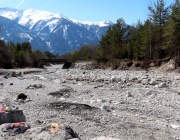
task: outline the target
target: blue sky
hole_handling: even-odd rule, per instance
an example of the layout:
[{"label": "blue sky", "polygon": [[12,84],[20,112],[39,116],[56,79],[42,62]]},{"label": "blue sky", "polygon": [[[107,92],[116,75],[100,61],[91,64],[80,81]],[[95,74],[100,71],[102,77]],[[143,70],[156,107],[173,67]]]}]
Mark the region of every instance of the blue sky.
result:
[{"label": "blue sky", "polygon": [[[155,0],[0,0],[0,7],[5,7],[21,9],[25,9],[30,8],[38,10],[43,10],[55,13],[59,13],[71,19],[74,19],[78,21],[88,21],[97,22],[107,20],[114,22],[116,22],[118,18],[122,18],[124,19],[126,23],[131,25],[138,22],[137,21],[139,18],[142,22],[146,19],[147,19],[149,11],[148,9],[148,5],[153,5],[154,1],[157,1]],[[176,0],[165,0],[166,4],[169,5],[175,1]]]}]

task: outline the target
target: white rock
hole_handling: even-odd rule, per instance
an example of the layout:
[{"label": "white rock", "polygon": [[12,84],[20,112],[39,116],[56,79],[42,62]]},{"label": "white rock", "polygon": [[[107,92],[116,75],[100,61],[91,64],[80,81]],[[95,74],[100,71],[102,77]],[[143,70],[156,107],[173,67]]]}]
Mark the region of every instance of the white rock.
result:
[{"label": "white rock", "polygon": [[175,80],[179,80],[180,78],[179,76],[174,76],[173,80],[174,79]]},{"label": "white rock", "polygon": [[156,80],[152,78],[150,82],[148,83],[151,85],[156,85],[157,84]]},{"label": "white rock", "polygon": [[78,83],[77,85],[82,85],[82,83]]},{"label": "white rock", "polygon": [[175,129],[179,129],[180,127],[180,125],[171,124],[170,127]]},{"label": "white rock", "polygon": [[119,102],[115,101],[114,104],[115,105],[119,104]]},{"label": "white rock", "polygon": [[112,82],[116,82],[116,80],[117,80],[115,76],[112,76],[110,81]]},{"label": "white rock", "polygon": [[103,100],[101,99],[97,99],[97,102],[101,102]]},{"label": "white rock", "polygon": [[168,67],[170,70],[174,70],[175,69],[175,65],[173,64],[169,64]]},{"label": "white rock", "polygon": [[154,94],[150,94],[152,95],[148,96],[148,98],[153,98],[157,96]]},{"label": "white rock", "polygon": [[160,83],[156,85],[155,86],[155,87],[160,88],[164,88],[169,86],[164,82],[163,82],[161,83]]},{"label": "white rock", "polygon": [[60,83],[60,79],[56,79],[52,82],[57,83],[59,84]]},{"label": "white rock", "polygon": [[91,102],[91,104],[95,102],[95,100],[91,100],[90,104]]},{"label": "white rock", "polygon": [[66,98],[63,97],[59,98],[59,100],[66,100],[64,99]]},{"label": "white rock", "polygon": [[43,80],[47,80],[47,78],[46,78],[41,75],[34,75],[34,77],[38,77],[38,79]]}]

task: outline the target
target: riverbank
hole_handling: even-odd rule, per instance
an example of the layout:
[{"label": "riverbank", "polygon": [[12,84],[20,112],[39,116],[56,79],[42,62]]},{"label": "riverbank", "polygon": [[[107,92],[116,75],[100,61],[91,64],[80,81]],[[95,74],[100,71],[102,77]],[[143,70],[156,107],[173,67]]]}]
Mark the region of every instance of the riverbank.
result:
[{"label": "riverbank", "polygon": [[[180,129],[180,118],[179,114],[180,108],[180,74],[173,72],[170,73],[158,71],[142,71],[114,70],[108,69],[104,70],[100,69],[87,69],[79,66],[69,69],[62,69],[62,65],[53,65],[37,71],[29,72],[25,72],[20,70],[22,74],[13,74],[1,73],[0,78],[1,101],[5,101],[23,111],[26,117],[26,121],[31,127],[31,129],[21,135],[13,136],[6,136],[6,139],[33,139],[39,136],[39,132],[31,132],[30,130],[40,127],[44,127],[53,122],[70,125],[78,134],[82,140],[91,140],[98,136],[107,136],[119,139],[132,139],[130,140],[149,139],[172,139],[170,140],[180,139],[179,135]],[[15,100],[20,93],[27,95],[27,101],[20,103]]]}]

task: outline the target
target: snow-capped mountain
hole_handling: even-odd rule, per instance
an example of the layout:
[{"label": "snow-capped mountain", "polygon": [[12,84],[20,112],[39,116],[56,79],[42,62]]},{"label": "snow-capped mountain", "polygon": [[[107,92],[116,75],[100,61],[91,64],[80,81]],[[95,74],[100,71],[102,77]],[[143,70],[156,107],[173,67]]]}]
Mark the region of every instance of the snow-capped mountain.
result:
[{"label": "snow-capped mountain", "polygon": [[2,29],[0,32],[0,38],[7,42],[11,42],[10,41],[15,43],[18,42],[31,42],[29,43],[33,44],[32,49],[38,49],[44,51],[49,51],[47,44],[39,37],[33,32],[32,32],[27,28],[7,18],[0,16],[0,25]]},{"label": "snow-capped mountain", "polygon": [[[38,37],[48,46],[49,51],[50,51],[55,54],[59,54],[66,53],[73,50],[78,48],[86,44],[92,43],[96,44],[103,34],[105,34],[109,25],[111,25],[114,23],[108,21],[100,22],[92,23],[94,22],[79,22],[68,18],[63,15],[59,14],[50,13],[50,12],[31,9],[24,10],[20,10],[7,8],[0,8],[0,16],[6,17],[7,18],[15,22],[25,28],[29,30],[29,32],[33,33]],[[14,26],[9,25],[13,30]],[[32,42],[31,43],[32,46],[35,46]],[[45,48],[47,47],[45,46],[41,46]],[[0,25],[2,26],[0,21]],[[0,35],[2,34],[1,32]]]}]

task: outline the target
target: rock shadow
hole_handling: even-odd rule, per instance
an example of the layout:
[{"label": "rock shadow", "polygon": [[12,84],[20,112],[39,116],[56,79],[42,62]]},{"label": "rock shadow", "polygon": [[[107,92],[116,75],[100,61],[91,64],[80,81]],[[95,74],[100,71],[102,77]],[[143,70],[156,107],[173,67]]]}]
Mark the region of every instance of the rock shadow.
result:
[{"label": "rock shadow", "polygon": [[72,92],[74,92],[74,90],[72,88],[68,87],[66,88],[61,89],[58,91],[52,92],[47,95],[50,95],[54,97],[60,97],[58,98],[63,97],[70,97]]}]

